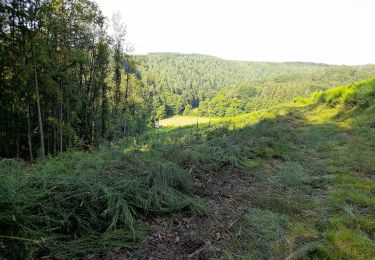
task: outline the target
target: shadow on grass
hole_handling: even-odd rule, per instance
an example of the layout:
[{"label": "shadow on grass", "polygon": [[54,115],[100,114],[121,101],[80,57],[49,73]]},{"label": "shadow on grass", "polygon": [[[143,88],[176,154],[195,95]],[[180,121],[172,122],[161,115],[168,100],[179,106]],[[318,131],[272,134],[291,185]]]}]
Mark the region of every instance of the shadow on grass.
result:
[{"label": "shadow on grass", "polygon": [[[366,173],[374,171],[375,155],[372,149],[374,140],[355,127],[341,127],[336,117],[325,123],[316,124],[305,117],[303,112],[291,110],[288,114],[271,119],[264,119],[252,125],[234,130],[230,122],[200,128],[186,127],[181,132],[169,133],[161,139],[163,143],[155,148],[163,158],[174,162],[184,169],[194,173],[198,179],[208,174],[213,175],[225,172],[230,182],[231,174],[236,174],[236,168],[246,171],[250,180],[257,184],[247,190],[235,193],[230,191],[225,196],[236,196],[244,206],[244,216],[239,222],[234,233],[242,229],[242,234],[238,235],[243,243],[227,244],[229,252],[239,252],[250,257],[277,258],[281,256],[295,258],[303,257],[342,258],[371,258],[375,252],[373,237],[375,222],[371,217],[375,212],[373,194],[375,183]],[[176,144],[170,136],[182,138]]]}]

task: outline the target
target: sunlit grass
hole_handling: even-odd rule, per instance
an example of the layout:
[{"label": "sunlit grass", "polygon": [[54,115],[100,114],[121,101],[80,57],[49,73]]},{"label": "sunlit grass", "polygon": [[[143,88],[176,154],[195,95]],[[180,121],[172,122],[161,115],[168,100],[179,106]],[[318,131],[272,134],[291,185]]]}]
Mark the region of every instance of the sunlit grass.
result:
[{"label": "sunlit grass", "polygon": [[172,117],[161,120],[160,121],[160,126],[165,127],[178,126],[182,126],[193,125],[198,123],[198,125],[201,124],[208,123],[211,121],[212,123],[218,120],[214,117],[211,118],[207,117],[183,116],[174,116]]}]

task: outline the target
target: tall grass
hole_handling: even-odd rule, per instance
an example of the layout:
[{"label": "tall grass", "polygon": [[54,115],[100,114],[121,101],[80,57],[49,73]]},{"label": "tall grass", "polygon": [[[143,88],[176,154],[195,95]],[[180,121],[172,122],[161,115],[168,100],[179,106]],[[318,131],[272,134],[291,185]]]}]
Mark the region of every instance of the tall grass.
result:
[{"label": "tall grass", "polygon": [[363,109],[368,108],[375,105],[375,79],[370,79],[346,86],[337,87],[315,95],[315,99],[319,101],[327,104],[332,107],[339,105],[343,106],[344,109],[349,109],[356,108]]},{"label": "tall grass", "polygon": [[189,176],[187,172],[171,162],[160,160],[141,153],[125,154],[103,147],[100,151],[93,153],[85,153],[77,152],[67,153],[55,159],[50,159],[37,165],[29,166],[14,160],[0,160],[0,206],[1,210],[0,219],[0,230],[3,255],[10,258],[25,257],[83,255],[91,252],[112,250],[118,248],[134,247],[143,237],[146,227],[144,219],[153,214],[164,214],[184,209],[189,209],[204,213],[205,208],[202,204],[191,197],[192,189]]}]

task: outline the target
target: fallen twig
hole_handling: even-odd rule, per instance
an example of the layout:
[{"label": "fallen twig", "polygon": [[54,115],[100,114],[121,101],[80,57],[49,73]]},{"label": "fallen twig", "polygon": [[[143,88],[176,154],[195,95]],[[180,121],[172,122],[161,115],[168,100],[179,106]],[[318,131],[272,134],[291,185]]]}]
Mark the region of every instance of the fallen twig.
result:
[{"label": "fallen twig", "polygon": [[204,246],[200,248],[191,254],[188,255],[188,258],[192,258],[197,255],[198,255],[204,250],[208,247],[211,247],[212,245],[213,244],[209,241],[207,241]]},{"label": "fallen twig", "polygon": [[44,242],[41,240],[37,240],[25,238],[17,237],[12,236],[0,235],[0,238],[7,239],[16,240],[29,242],[39,245],[40,245]]}]

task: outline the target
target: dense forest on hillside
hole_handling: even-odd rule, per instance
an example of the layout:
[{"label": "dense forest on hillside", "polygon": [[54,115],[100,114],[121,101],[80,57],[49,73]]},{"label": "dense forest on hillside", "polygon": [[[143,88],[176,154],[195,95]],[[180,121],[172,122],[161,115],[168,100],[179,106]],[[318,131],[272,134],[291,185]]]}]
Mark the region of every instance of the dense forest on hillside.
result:
[{"label": "dense forest on hillside", "polygon": [[177,114],[189,114],[192,108],[200,107],[199,115],[222,116],[229,116],[244,113],[289,101],[297,97],[309,97],[313,92],[351,83],[368,78],[375,75],[375,65],[357,66],[342,66],[312,63],[294,62],[278,63],[262,62],[231,61],[209,56],[195,54],[191,55],[168,53],[153,53],[139,57],[143,64],[141,68],[144,84],[159,94],[154,96],[154,105],[158,110],[157,117],[161,118]]}]

